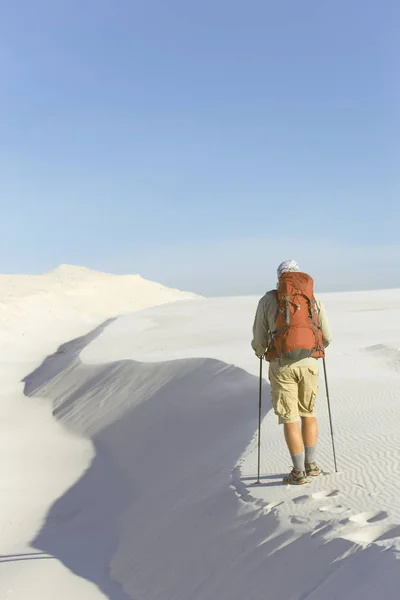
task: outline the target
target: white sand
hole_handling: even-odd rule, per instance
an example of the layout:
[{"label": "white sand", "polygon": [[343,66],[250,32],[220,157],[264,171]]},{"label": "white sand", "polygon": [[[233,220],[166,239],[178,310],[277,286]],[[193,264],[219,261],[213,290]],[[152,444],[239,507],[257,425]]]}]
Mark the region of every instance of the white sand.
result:
[{"label": "white sand", "polygon": [[[400,529],[398,420],[400,415],[400,291],[330,294],[324,297],[335,337],[327,357],[340,474],[328,474],[301,489],[281,486],[280,476],[288,470],[289,460],[275,416],[271,413],[267,381],[264,386],[262,485],[255,487],[258,363],[250,348],[251,326],[258,298],[193,299],[149,309],[119,318],[98,332],[63,346],[62,350],[33,373],[34,367],[59,344],[93,329],[100,317],[118,313],[119,307],[107,293],[108,308],[93,293],[89,302],[81,293],[64,295],[62,282],[56,292],[58,273],[42,278],[42,299],[50,288],[55,308],[51,317],[33,303],[22,320],[8,321],[9,332],[29,332],[24,346],[17,333],[2,354],[1,453],[4,459],[1,504],[1,555],[42,553],[43,559],[0,563],[0,598],[58,598],[134,600],[306,600],[398,598],[400,579],[398,558]],[[325,396],[321,386],[319,409],[321,440],[318,460],[326,470],[333,470]],[[84,273],[74,289],[92,290]],[[178,292],[163,291],[163,300],[183,298]],[[18,380],[29,374],[24,397]],[[102,281],[115,281],[111,276],[89,276]],[[51,418],[50,399],[56,416]],[[156,294],[147,303],[157,303]]]},{"label": "white sand", "polygon": [[52,503],[78,479],[89,465],[94,455],[92,443],[67,431],[53,418],[51,404],[39,398],[28,398],[24,395],[22,379],[39,365],[46,356],[54,352],[61,343],[86,333],[106,318],[129,311],[193,296],[144,280],[138,276],[116,276],[93,272],[82,268],[63,266],[51,273],[39,276],[0,276],[0,582],[0,598],[14,600],[55,599],[70,600],[81,597],[89,600],[106,597],[91,583],[79,578],[53,557],[35,555],[30,543],[41,526]]}]

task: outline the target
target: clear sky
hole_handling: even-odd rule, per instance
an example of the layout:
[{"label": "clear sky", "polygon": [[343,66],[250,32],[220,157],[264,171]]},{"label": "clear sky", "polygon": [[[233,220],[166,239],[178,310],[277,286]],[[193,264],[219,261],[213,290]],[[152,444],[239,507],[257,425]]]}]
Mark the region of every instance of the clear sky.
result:
[{"label": "clear sky", "polygon": [[147,278],[210,295],[260,293],[275,283],[275,268],[281,260],[293,258],[316,279],[319,290],[400,287],[400,3],[396,0],[317,0],[312,1],[225,0],[16,0],[2,3],[0,18],[0,272],[40,273],[65,262],[117,273],[138,273]]}]

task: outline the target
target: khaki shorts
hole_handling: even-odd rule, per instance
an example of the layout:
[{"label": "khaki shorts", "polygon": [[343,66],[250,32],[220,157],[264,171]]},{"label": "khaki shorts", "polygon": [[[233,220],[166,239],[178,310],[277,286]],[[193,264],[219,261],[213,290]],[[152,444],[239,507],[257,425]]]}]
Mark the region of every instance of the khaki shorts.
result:
[{"label": "khaki shorts", "polygon": [[275,414],[278,415],[280,424],[285,423],[295,422],[301,417],[310,417],[315,416],[315,402],[319,389],[319,373],[318,366],[301,366],[281,365],[278,361],[270,363],[269,370],[269,377],[271,388],[272,403],[274,408]]}]

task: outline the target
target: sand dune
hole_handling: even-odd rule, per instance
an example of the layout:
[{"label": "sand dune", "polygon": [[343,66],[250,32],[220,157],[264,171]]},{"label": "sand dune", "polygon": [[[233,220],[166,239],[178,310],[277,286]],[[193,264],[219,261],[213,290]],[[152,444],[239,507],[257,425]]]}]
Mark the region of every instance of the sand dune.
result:
[{"label": "sand dune", "polygon": [[93,459],[94,451],[90,441],[70,433],[53,418],[51,403],[25,397],[22,380],[62,343],[87,333],[107,318],[125,311],[194,296],[169,289],[136,276],[116,276],[98,273],[77,267],[66,266],[44,275],[0,275],[0,474],[0,598],[18,600],[54,599],[55,588],[58,600],[69,600],[81,597],[89,600],[107,597],[92,584],[74,575],[57,559],[35,552],[30,543],[39,530],[51,505],[77,481]]},{"label": "sand dune", "polygon": [[[87,472],[52,508],[40,533],[33,543],[37,550],[57,557],[76,573],[93,582],[109,597],[118,600],[138,597],[153,598],[263,598],[267,589],[270,598],[300,597],[298,590],[313,592],[316,588],[327,598],[337,598],[337,590],[342,589],[340,597],[365,598],[365,592],[384,580],[387,593],[394,593],[399,581],[395,554],[383,555],[375,546],[361,553],[351,540],[332,534],[327,545],[330,518],[321,518],[311,538],[301,509],[309,499],[322,506],[337,499],[338,492],[328,490],[307,496],[295,489],[293,503],[300,508],[299,516],[291,515],[289,523],[268,503],[254,501],[252,479],[241,474],[241,468],[231,469],[256,425],[255,411],[249,411],[257,381],[243,370],[212,359],[183,359],[154,364],[127,360],[99,365],[81,364],[78,355],[86,341],[78,340],[63,348],[62,353],[68,360],[59,361],[59,353],[51,358],[53,373],[50,379],[46,363],[27,379],[26,393],[52,398],[56,417],[70,428],[93,438],[97,455]],[[361,587],[355,575],[373,561],[375,568],[373,576],[363,573],[364,582]],[[279,481],[274,472],[262,480],[272,486]],[[364,515],[375,523],[388,515],[374,515]],[[290,565],[291,577],[284,577],[284,564]],[[89,344],[97,338],[96,333],[86,340]]]},{"label": "sand dune", "polygon": [[[31,598],[53,598],[48,581],[59,598],[92,598],[164,600],[240,600],[244,598],[280,600],[397,598],[400,581],[398,562],[400,523],[398,467],[400,451],[397,432],[399,385],[398,354],[400,331],[400,291],[326,295],[325,299],[335,336],[327,360],[340,473],[333,475],[329,429],[323,387],[318,401],[321,435],[319,461],[328,474],[301,489],[282,486],[280,480],[290,464],[269,400],[268,381],[264,380],[264,411],[262,445],[262,486],[255,486],[258,364],[248,344],[257,298],[188,299],[173,292],[181,301],[90,324],[90,315],[73,326],[57,346],[53,334],[40,347],[53,349],[33,365],[33,360],[21,361],[10,377],[5,418],[18,422],[8,439],[13,440],[27,409],[33,430],[28,441],[13,447],[33,470],[34,486],[29,487],[27,473],[15,459],[8,471],[9,504],[2,502],[8,513],[23,520],[19,537],[17,524],[5,524],[7,556],[0,564],[0,591],[20,600],[29,588]],[[23,491],[32,493],[26,507],[10,505],[16,498],[14,477],[17,473]],[[23,399],[15,393],[13,380],[23,368]]]},{"label": "sand dune", "polygon": [[[248,346],[248,326],[255,298],[203,300],[167,305],[114,320],[86,345],[74,343],[64,351],[75,358],[67,367],[60,363],[60,372],[48,379],[46,365],[30,378],[27,392],[52,398],[55,415],[71,429],[92,438],[96,447],[95,476],[91,471],[52,508],[59,517],[73,513],[66,528],[78,528],[85,538],[85,523],[99,497],[110,507],[108,481],[112,481],[112,518],[106,518],[107,530],[94,540],[98,552],[103,543],[106,554],[103,567],[111,562],[110,579],[126,597],[170,598],[264,598],[266,588],[270,598],[364,598],[384,584],[386,596],[394,598],[399,581],[397,557],[400,518],[397,511],[398,481],[384,487],[380,453],[366,474],[361,460],[368,448],[380,443],[383,456],[396,466],[398,448],[395,442],[393,389],[383,385],[382,367],[365,383],[356,368],[352,377],[342,382],[337,370],[346,359],[340,351],[331,350],[330,363],[341,474],[324,476],[306,488],[284,488],[279,481],[288,466],[280,432],[271,413],[265,384],[266,414],[263,424],[263,484],[254,487],[255,437],[248,445],[256,427],[257,364]],[[332,464],[326,409],[321,401],[321,460],[328,470]],[[34,544],[38,550],[62,556],[65,552],[45,525]],[[378,387],[381,401],[389,407],[390,418],[373,412]],[[97,584],[107,595],[107,585],[82,571],[83,555],[75,572]],[[371,356],[361,345],[356,357],[368,368]],[[326,300],[334,323],[342,319],[333,301]],[[61,527],[63,543],[80,546],[75,535],[68,538]],[[96,462],[101,458],[110,470],[103,479]],[[70,504],[82,506],[77,524]],[[353,338],[363,334],[353,320]],[[110,522],[115,524],[113,535],[109,532]],[[230,366],[221,360],[230,355]],[[126,599],[115,592],[109,597]],[[393,377],[394,390],[400,382]],[[353,308],[349,297],[347,311]],[[359,436],[353,436],[356,423]],[[376,341],[371,331],[368,340]],[[290,565],[290,578],[285,570]]]}]

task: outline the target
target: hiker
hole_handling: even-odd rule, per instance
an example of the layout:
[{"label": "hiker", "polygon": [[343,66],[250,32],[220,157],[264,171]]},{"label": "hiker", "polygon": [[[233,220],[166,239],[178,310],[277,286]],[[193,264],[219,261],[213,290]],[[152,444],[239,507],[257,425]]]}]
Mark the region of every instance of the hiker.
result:
[{"label": "hiker", "polygon": [[269,291],[260,299],[254,321],[252,347],[259,358],[264,358],[270,363],[268,376],[270,381],[272,402],[274,410],[284,428],[285,439],[292,459],[293,469],[282,481],[287,484],[300,485],[308,483],[308,477],[317,477],[322,473],[316,462],[316,451],[318,436],[318,426],[315,414],[315,401],[319,387],[319,375],[318,358],[324,357],[326,348],[331,341],[331,334],[323,304],[320,299],[316,298],[313,291],[313,280],[309,275],[300,272],[298,264],[293,260],[281,262],[277,270],[278,280],[277,289]]}]

